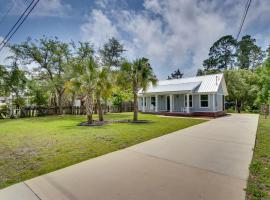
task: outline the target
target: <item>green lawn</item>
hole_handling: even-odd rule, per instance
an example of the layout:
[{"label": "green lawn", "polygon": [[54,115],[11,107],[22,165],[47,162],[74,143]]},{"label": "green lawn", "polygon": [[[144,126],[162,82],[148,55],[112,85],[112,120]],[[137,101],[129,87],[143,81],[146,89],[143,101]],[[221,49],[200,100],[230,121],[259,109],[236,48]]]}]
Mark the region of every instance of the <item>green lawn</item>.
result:
[{"label": "green lawn", "polygon": [[256,142],[255,149],[252,162],[250,168],[250,174],[248,182],[247,191],[247,199],[254,200],[266,200],[266,199],[270,200],[270,118],[266,119],[265,120],[263,116],[261,116],[259,122],[259,126],[258,126]]},{"label": "green lawn", "polygon": [[[12,120],[0,120],[0,188],[43,174],[74,164],[84,160],[98,156],[142,142],[165,134],[197,124],[206,121],[201,119],[183,118],[168,118],[151,115],[139,115],[140,119],[152,120],[154,123],[142,124],[129,124],[123,123],[106,125],[102,127],[80,127],[76,125],[80,122],[85,121],[84,116],[58,116],[18,119]],[[123,113],[119,114],[107,114],[104,118],[111,119],[131,119],[132,113]]]}]

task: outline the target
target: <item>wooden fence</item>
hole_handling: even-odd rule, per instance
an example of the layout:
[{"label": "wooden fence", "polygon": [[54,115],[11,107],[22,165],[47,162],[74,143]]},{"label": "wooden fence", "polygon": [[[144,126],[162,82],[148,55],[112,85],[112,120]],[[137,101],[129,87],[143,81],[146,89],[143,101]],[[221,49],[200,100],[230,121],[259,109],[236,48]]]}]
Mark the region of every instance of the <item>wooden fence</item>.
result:
[{"label": "wooden fence", "polygon": [[[13,115],[14,118],[25,117],[34,117],[38,116],[55,115],[59,113],[59,108],[57,107],[25,107],[21,109],[14,109],[12,113],[10,110],[0,110],[0,118],[8,118]],[[126,102],[119,106],[103,106],[104,113],[105,112],[110,112],[114,113],[123,112],[129,112],[133,111],[133,102]],[[86,110],[84,106],[78,107],[73,106],[75,107],[67,106],[69,107],[63,107],[63,114],[78,115],[82,115],[86,114]],[[94,109],[94,113],[97,113],[97,109],[95,107]]]}]

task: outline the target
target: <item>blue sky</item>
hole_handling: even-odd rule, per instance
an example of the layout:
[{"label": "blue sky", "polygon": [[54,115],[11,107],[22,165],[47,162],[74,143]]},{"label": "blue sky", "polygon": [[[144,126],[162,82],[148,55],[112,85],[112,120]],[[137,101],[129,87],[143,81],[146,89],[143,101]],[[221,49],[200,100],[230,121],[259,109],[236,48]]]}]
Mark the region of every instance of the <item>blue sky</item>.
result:
[{"label": "blue sky", "polygon": [[[196,71],[202,65],[202,61],[207,57],[208,51],[212,43],[223,35],[230,34],[235,35],[239,27],[240,22],[245,4],[245,0],[99,0],[95,1],[85,0],[40,0],[40,2],[35,10],[22,27],[11,40],[11,42],[19,42],[23,41],[28,37],[39,38],[43,35],[50,36],[56,36],[60,39],[67,42],[71,40],[78,41],[78,40],[94,42],[96,49],[100,46],[109,38],[113,36],[117,38],[124,44],[127,51],[125,56],[131,60],[143,56],[148,57],[157,75],[160,79],[164,79],[173,71],[178,68],[182,70],[186,77],[195,75]],[[258,44],[265,48],[270,44],[270,28],[269,24],[270,14],[270,0],[258,0],[251,3],[250,11],[247,17],[246,22],[243,28],[242,34],[249,34],[256,38]],[[3,38],[10,28],[15,22],[20,14],[32,0],[0,0],[0,21],[8,9],[12,9],[5,19],[0,22],[0,38]],[[0,53],[0,63],[7,63],[4,59],[10,52],[6,49]]]}]

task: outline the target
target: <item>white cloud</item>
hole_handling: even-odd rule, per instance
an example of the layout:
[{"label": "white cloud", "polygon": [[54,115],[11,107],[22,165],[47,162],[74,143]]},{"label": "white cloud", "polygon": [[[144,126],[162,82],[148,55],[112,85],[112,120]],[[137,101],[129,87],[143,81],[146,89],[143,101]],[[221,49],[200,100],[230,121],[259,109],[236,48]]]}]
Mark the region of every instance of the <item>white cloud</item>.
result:
[{"label": "white cloud", "polygon": [[[112,8],[109,1],[103,0],[101,10],[93,10],[87,22],[81,26],[81,31],[83,39],[99,44],[103,42],[109,37],[113,36],[117,37],[124,42],[127,50],[128,58],[133,59],[143,56],[148,57],[159,77],[164,78],[174,70],[179,67],[183,70],[186,76],[194,75],[196,71],[202,64],[202,62],[207,56],[210,46],[220,37],[227,34],[235,35],[239,26],[244,7],[243,0],[218,0],[214,1],[204,0],[144,0],[144,9],[137,11],[128,10],[124,8]],[[248,28],[259,22],[263,22],[265,27],[270,16],[270,1],[266,0],[254,3],[250,9],[250,12],[243,30],[243,34],[247,33]],[[266,37],[264,33],[260,38]]]},{"label": "white cloud", "polygon": [[164,5],[160,5],[162,4],[157,0],[147,0],[144,2],[144,6],[146,9],[154,11],[155,13],[159,13],[159,15],[162,11],[162,8],[160,8]]},{"label": "white cloud", "polygon": [[100,46],[108,39],[112,37],[118,37],[118,33],[117,29],[112,23],[108,17],[100,10],[92,10],[91,14],[89,15],[88,20],[86,23],[81,26],[81,35],[83,40],[87,40],[91,42],[95,42],[96,45]]},{"label": "white cloud", "polygon": [[[9,49],[8,47],[4,47],[2,50],[1,52],[0,50],[0,65],[8,65],[10,64],[10,60],[5,59],[7,58],[7,57],[12,55],[12,54]],[[0,42],[2,42],[3,38],[3,37],[0,36]]]},{"label": "white cloud", "polygon": [[[71,13],[72,15],[72,8],[70,4],[67,4],[62,1],[64,0],[41,0],[37,5],[31,14],[31,16],[54,16],[58,17],[69,16]],[[13,0],[14,5],[15,5],[13,9],[13,14],[21,14],[27,7],[30,3],[31,2],[27,2],[24,0]]]},{"label": "white cloud", "polygon": [[102,8],[106,8],[106,7],[108,4],[108,0],[99,0],[95,2],[98,7]]},{"label": "white cloud", "polygon": [[252,1],[249,11],[248,15],[247,16],[246,26],[244,27],[248,27],[249,24],[253,24],[254,26],[254,23],[262,25],[264,25],[264,26],[269,22],[270,14],[269,9],[270,11],[270,1],[268,0],[262,0],[260,1]]}]

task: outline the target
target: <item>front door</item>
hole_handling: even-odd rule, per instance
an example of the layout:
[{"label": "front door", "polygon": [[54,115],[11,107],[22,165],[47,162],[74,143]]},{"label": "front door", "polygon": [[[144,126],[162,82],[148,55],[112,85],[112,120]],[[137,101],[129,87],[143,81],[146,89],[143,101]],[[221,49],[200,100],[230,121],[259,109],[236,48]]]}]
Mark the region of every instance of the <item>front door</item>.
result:
[{"label": "front door", "polygon": [[170,96],[167,96],[167,111],[170,111]]}]

